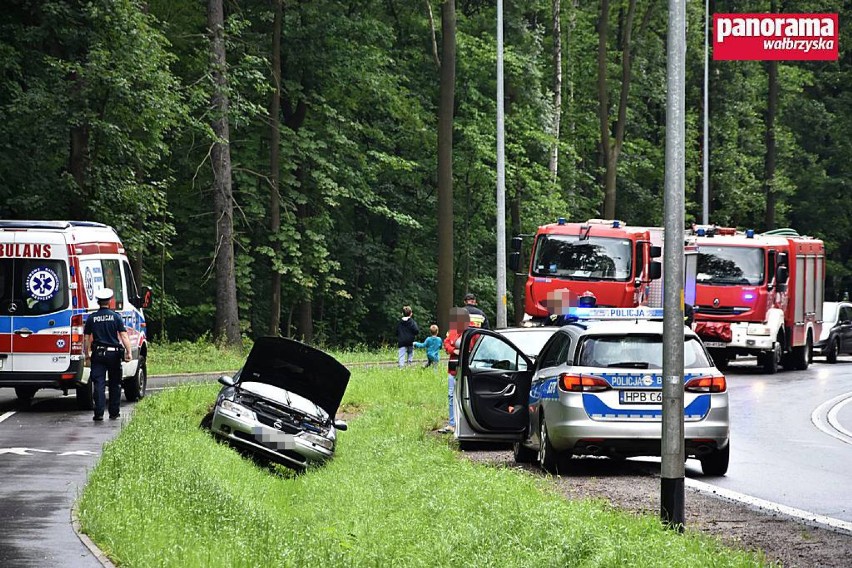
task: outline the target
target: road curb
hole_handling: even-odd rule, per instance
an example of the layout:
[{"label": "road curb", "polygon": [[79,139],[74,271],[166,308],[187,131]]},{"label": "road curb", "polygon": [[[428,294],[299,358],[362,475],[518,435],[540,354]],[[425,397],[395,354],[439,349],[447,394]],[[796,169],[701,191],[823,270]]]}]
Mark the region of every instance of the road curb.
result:
[{"label": "road curb", "polygon": [[71,522],[73,530],[82,543],[105,568],[116,568],[115,566],[103,552],[86,534],[82,532],[81,526],[78,515],[78,500],[75,500],[74,504],[71,509]]}]

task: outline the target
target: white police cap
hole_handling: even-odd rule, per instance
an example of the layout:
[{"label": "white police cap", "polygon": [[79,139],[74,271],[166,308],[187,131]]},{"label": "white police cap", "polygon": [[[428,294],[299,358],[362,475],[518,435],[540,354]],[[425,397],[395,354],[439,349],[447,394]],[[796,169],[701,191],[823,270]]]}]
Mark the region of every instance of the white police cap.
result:
[{"label": "white police cap", "polygon": [[96,300],[108,300],[112,298],[114,293],[111,288],[102,288],[94,292]]}]

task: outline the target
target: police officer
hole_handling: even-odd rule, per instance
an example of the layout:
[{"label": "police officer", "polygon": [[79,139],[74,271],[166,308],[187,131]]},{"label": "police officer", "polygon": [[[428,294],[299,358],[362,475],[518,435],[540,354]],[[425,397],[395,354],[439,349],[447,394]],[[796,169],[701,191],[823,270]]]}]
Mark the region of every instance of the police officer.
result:
[{"label": "police officer", "polygon": [[488,318],[482,310],[477,307],[477,303],[476,296],[472,293],[467,293],[464,297],[464,307],[470,316],[469,327],[480,327],[484,329],[490,329]]},{"label": "police officer", "polygon": [[89,347],[91,367],[90,378],[93,384],[94,396],[94,421],[102,421],[106,403],[106,377],[109,376],[109,419],[116,419],[120,417],[120,405],[122,370],[121,365],[122,359],[126,362],[131,361],[131,346],[123,321],[119,314],[108,308],[113,295],[113,289],[103,288],[94,292],[100,309],[90,315],[85,323],[84,332]]}]

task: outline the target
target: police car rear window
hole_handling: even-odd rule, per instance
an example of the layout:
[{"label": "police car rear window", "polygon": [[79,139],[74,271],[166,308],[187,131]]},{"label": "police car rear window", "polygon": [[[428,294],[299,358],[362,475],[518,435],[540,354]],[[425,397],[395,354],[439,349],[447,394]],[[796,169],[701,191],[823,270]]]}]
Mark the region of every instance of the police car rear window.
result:
[{"label": "police car rear window", "polygon": [[[584,337],[577,358],[577,365],[591,367],[618,368],[662,369],[663,351],[662,335],[602,335]],[[693,337],[686,337],[684,344],[684,369],[703,368],[712,366],[698,340]]]},{"label": "police car rear window", "polygon": [[59,260],[3,258],[0,262],[0,315],[21,316],[41,315],[57,312],[67,308],[69,303],[69,296],[67,276],[67,267],[65,261]]}]

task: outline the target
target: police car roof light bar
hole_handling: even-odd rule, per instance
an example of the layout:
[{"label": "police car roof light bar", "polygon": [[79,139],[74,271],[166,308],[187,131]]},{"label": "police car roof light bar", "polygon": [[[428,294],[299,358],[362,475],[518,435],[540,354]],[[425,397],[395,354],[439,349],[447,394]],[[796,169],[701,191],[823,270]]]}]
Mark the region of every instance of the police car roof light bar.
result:
[{"label": "police car roof light bar", "polygon": [[662,308],[639,307],[631,308],[577,307],[572,307],[568,309],[568,317],[575,317],[579,320],[655,320],[662,319],[664,312]]}]

